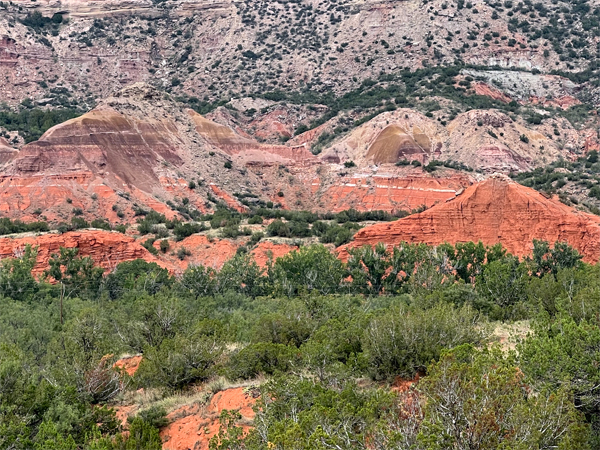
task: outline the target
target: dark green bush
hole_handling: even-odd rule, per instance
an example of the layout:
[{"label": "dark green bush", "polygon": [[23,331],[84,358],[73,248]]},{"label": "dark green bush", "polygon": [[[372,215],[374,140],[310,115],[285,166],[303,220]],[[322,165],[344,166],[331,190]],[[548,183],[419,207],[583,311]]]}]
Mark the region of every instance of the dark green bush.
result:
[{"label": "dark green bush", "polygon": [[261,343],[251,344],[231,356],[230,360],[227,367],[227,374],[230,379],[250,379],[260,375],[272,375],[278,372],[286,372],[299,362],[300,354],[297,349],[282,344],[278,344],[259,342]]}]

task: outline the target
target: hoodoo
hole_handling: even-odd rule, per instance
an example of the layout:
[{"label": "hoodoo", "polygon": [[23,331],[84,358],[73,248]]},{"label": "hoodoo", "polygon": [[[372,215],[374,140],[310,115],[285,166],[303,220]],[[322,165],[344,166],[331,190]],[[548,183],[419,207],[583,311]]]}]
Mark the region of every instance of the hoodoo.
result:
[{"label": "hoodoo", "polygon": [[[481,241],[488,245],[500,243],[511,253],[523,256],[531,253],[533,239],[567,242],[584,255],[584,260],[596,262],[600,257],[600,218],[583,212],[577,211],[553,199],[549,199],[536,191],[518,184],[503,175],[495,174],[488,179],[466,189],[463,194],[445,203],[439,204],[422,213],[410,216],[395,222],[378,224],[367,227],[357,233],[354,240],[348,247],[356,247],[375,244],[381,242],[392,245],[402,242],[419,242],[436,245],[446,242],[453,244],[458,242]],[[341,253],[342,257],[348,253],[344,248]]]}]

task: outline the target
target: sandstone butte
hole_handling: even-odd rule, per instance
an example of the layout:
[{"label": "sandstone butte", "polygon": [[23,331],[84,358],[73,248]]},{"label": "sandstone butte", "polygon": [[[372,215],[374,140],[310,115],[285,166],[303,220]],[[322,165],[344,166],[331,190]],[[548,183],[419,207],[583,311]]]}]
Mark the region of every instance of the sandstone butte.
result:
[{"label": "sandstone butte", "polygon": [[469,187],[459,196],[447,202],[439,204],[422,213],[413,215],[394,222],[372,225],[361,230],[356,234],[353,242],[340,249],[339,254],[342,259],[348,258],[348,248],[381,243],[396,245],[402,242],[421,243],[436,245],[446,242],[453,244],[471,241],[481,241],[487,245],[501,243],[510,253],[521,256],[531,254],[534,239],[545,240],[551,243],[566,241],[583,255],[586,262],[597,262],[600,258],[600,218],[571,208],[554,199],[548,199],[536,191],[513,182],[507,176],[496,174],[486,180]]}]

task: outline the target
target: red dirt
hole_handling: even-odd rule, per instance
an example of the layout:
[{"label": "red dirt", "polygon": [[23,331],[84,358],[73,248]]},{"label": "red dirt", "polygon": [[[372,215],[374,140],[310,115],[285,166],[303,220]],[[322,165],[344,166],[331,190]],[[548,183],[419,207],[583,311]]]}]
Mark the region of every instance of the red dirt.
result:
[{"label": "red dirt", "polygon": [[[242,416],[242,420],[247,423],[253,419],[255,414],[252,408],[256,401],[253,397],[244,392],[244,388],[240,387],[218,392],[207,407],[203,407],[197,404],[180,408],[167,416],[172,422],[160,432],[163,443],[163,450],[207,450],[210,439],[218,433],[220,427],[219,416],[223,409],[239,411]],[[248,430],[250,426],[243,424],[243,429]]]},{"label": "red dirt", "polygon": [[399,393],[407,392],[414,384],[418,383],[421,375],[417,374],[413,379],[408,379],[397,377],[392,384],[391,389],[393,391]]},{"label": "red dirt", "polygon": [[586,262],[597,262],[600,258],[600,218],[589,214],[577,211],[553,199],[547,199],[536,191],[513,182],[503,175],[496,175],[485,181],[467,188],[464,193],[446,203],[440,204],[422,213],[410,216],[395,222],[378,224],[364,228],[357,233],[353,242],[340,249],[340,257],[344,259],[348,256],[346,248],[372,245],[381,242],[392,245],[406,241],[438,245],[444,242],[454,244],[458,242],[481,241],[488,245],[501,243],[510,253],[521,256],[531,254],[534,239],[545,240],[551,243],[557,241],[566,241],[580,252]]}]

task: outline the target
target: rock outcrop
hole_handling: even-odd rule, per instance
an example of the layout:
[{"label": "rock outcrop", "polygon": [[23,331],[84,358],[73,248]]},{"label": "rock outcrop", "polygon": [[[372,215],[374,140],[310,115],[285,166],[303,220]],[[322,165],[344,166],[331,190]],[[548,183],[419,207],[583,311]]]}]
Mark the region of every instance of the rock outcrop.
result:
[{"label": "rock outcrop", "polygon": [[36,263],[33,272],[38,275],[48,268],[48,262],[52,255],[59,253],[61,247],[78,249],[78,257],[91,257],[96,264],[108,271],[113,269],[121,262],[130,261],[141,258],[149,262],[155,262],[164,267],[170,267],[156,258],[131,237],[119,233],[100,230],[81,230],[62,234],[52,233],[37,235],[0,238],[0,259],[19,257],[27,244],[37,248],[38,253]]},{"label": "rock outcrop", "polygon": [[[18,151],[10,148],[4,140],[0,141],[0,212],[9,217],[31,220],[42,212],[47,220],[54,222],[68,221],[74,210],[80,209],[87,219],[102,217],[114,221],[132,222],[136,208],[153,209],[171,218],[179,215],[175,205],[183,201],[202,212],[211,207],[206,199],[213,195],[239,211],[246,210],[232,194],[243,192],[261,193],[263,201],[269,201],[282,187],[263,177],[262,168],[285,166],[309,169],[320,161],[302,146],[266,145],[241,135],[227,126],[216,123],[163,97],[158,91],[142,83],[138,83],[124,89],[104,101],[92,111],[51,128],[39,140],[26,145]],[[246,167],[254,167],[258,173],[247,171]]]},{"label": "rock outcrop", "polygon": [[527,255],[531,253],[534,239],[545,240],[551,243],[556,241],[567,242],[578,250],[587,262],[597,262],[600,258],[600,217],[577,211],[553,199],[548,199],[538,192],[515,183],[503,175],[495,175],[487,180],[467,188],[463,194],[448,202],[440,204],[422,213],[410,216],[395,222],[378,224],[364,228],[357,233],[353,242],[339,252],[342,258],[347,257],[347,248],[365,245],[373,245],[379,242],[391,245],[407,242],[437,245],[446,242],[453,244],[459,242],[480,241],[488,245],[500,243],[511,253],[517,255]]}]

